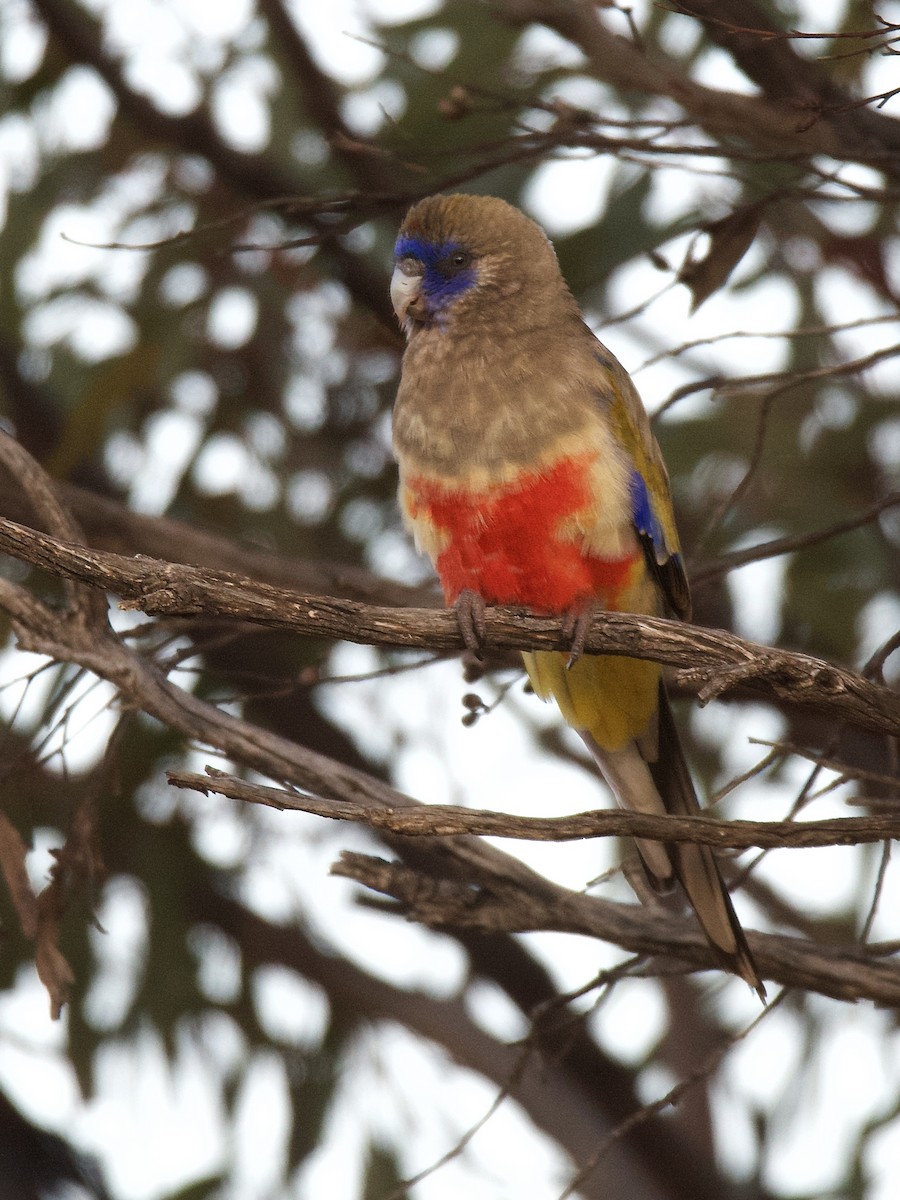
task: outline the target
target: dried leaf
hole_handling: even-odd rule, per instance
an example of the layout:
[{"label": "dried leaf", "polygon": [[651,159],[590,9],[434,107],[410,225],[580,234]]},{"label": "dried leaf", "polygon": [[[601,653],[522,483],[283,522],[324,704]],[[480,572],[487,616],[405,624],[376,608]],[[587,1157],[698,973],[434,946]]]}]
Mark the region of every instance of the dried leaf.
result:
[{"label": "dried leaf", "polygon": [[739,207],[723,218],[704,227],[711,238],[708,250],[703,258],[696,260],[689,259],[681,268],[678,279],[690,289],[693,298],[691,312],[695,312],[704,301],[724,284],[752,244],[760,225],[763,205],[756,203]]},{"label": "dried leaf", "polygon": [[897,297],[889,277],[885,259],[886,243],[875,235],[870,233],[856,236],[843,236],[831,233],[820,241],[820,251],[824,262],[843,266],[853,272],[857,277],[871,286],[882,296],[896,304]]},{"label": "dried leaf", "polygon": [[35,945],[35,963],[39,978],[47,990],[51,1003],[51,1014],[54,1020],[59,1018],[63,1006],[69,999],[70,989],[75,977],[69,964],[59,947],[59,890],[53,881],[41,893],[37,900],[37,933]]},{"label": "dried leaf", "polygon": [[29,880],[25,865],[27,849],[20,835],[4,813],[0,813],[0,867],[19,920],[22,931],[26,938],[32,940],[36,937],[38,920],[37,901]]},{"label": "dried leaf", "polygon": [[41,937],[37,942],[35,956],[35,964],[40,979],[47,990],[51,1001],[51,1015],[54,1020],[59,1018],[63,1005],[68,1001],[71,986],[74,981],[74,975],[71,968],[54,939]]}]

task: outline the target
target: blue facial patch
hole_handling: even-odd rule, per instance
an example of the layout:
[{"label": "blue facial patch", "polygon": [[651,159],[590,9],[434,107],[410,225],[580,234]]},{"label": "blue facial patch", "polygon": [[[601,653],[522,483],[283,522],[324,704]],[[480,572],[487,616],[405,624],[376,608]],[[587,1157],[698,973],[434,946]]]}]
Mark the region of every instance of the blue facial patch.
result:
[{"label": "blue facial patch", "polygon": [[645,481],[637,469],[633,469],[630,478],[630,492],[632,519],[639,536],[651,544],[657,562],[662,563],[669,557],[662,527],[654,511]]},{"label": "blue facial patch", "polygon": [[395,259],[411,258],[422,264],[423,270],[422,293],[431,312],[438,313],[448,306],[454,299],[467,290],[476,282],[477,274],[474,264],[464,246],[454,241],[435,243],[413,236],[400,236],[395,245]]}]

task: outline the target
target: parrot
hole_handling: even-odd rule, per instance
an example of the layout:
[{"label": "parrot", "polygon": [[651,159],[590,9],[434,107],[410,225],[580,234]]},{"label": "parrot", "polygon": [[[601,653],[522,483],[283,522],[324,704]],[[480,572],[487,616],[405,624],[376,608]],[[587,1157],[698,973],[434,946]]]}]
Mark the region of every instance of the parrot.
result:
[{"label": "parrot", "polygon": [[[591,616],[600,609],[690,619],[691,603],[664,461],[641,401],[628,373],[585,323],[545,231],[522,211],[495,196],[447,193],[418,200],[403,219],[395,245],[390,299],[406,338],[391,426],[402,516],[419,550],[432,559],[448,605],[455,606],[464,643],[477,653],[483,639],[485,606],[506,605],[560,618],[571,639],[571,651],[526,651],[523,663],[536,695],[555,700],[566,722],[579,733],[620,807],[642,813],[692,815],[702,811],[680,743],[659,665],[646,660],[581,653]],[[681,887],[719,963],[765,997],[764,986],[711,849],[703,844],[636,841],[647,881],[661,895]]]}]

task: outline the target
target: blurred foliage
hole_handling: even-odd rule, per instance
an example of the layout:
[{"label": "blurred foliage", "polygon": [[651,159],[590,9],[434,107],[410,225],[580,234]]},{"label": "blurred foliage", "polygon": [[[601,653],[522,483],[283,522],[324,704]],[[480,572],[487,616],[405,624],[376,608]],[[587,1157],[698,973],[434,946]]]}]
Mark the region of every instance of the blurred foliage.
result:
[{"label": "blurred foliage", "polygon": [[[894,358],[897,190],[893,171],[832,157],[748,151],[746,140],[698,128],[664,92],[609,87],[581,48],[536,21],[536,6],[444,0],[413,20],[369,20],[373,50],[356,83],[315,44],[317,23],[269,0],[205,29],[197,7],[159,6],[159,45],[145,13],[143,34],[126,33],[112,3],[15,0],[0,6],[0,156],[7,178],[0,276],[0,401],[6,424],[51,474],[152,516],[166,515],[247,546],[415,583],[428,577],[399,532],[388,420],[402,347],[386,298],[392,235],[409,200],[446,185],[499,194],[546,217],[546,193],[555,186],[561,207],[555,241],[564,273],[596,326],[630,368],[662,355],[637,376],[667,456],[688,551],[699,566],[762,540],[820,530],[870,509],[897,487],[899,423]],[[0,743],[0,801],[29,845],[58,846],[85,797],[94,805],[105,877],[84,881],[70,901],[62,937],[77,983],[67,1017],[65,1054],[86,1097],[95,1095],[103,1052],[155,1037],[174,1068],[190,1042],[217,1060],[221,1029],[236,1049],[214,1081],[226,1127],[235,1128],[243,1085],[260,1057],[276,1052],[291,1121],[268,1195],[295,1195],[354,1076],[360,1025],[386,1020],[385,999],[369,1010],[363,969],[331,944],[322,913],[300,886],[268,907],[253,864],[296,842],[297,870],[321,882],[343,836],[210,803],[169,793],[163,771],[207,760],[149,718],[101,713],[93,729],[122,725],[111,764],[95,745],[86,764],[66,765],[66,746],[91,737],[68,723],[73,674],[62,667],[15,686],[24,669],[4,623],[7,734]],[[405,739],[402,716],[371,712],[387,751],[355,737],[309,683],[328,664],[329,647],[260,632],[206,630],[185,624],[164,631],[156,652],[198,693],[334,757],[386,774]],[[780,644],[861,668],[900,612],[900,523],[889,509],[854,532],[814,543],[784,559],[777,593],[765,597]],[[699,20],[650,3],[633,9],[648,57],[711,87],[725,55]],[[760,203],[762,227],[729,279],[690,323],[678,270],[710,252],[706,228],[746,205]],[[316,1034],[274,1032],[254,988],[263,967],[279,961],[320,990],[326,1010]],[[360,1197],[386,1198],[420,1153],[386,1141],[375,1116],[358,1131]],[[871,38],[824,69],[864,96],[885,87]],[[31,952],[4,897],[0,985],[21,987]],[[93,918],[128,893],[133,954],[122,964]],[[176,1192],[183,1199],[236,1194],[230,1133],[217,1168]],[[696,592],[699,621],[731,625],[734,589],[721,574]],[[843,731],[780,714],[784,740],[837,754]],[[688,750],[707,790],[727,776],[728,746],[703,740]],[[886,772],[892,761],[885,745],[844,740],[848,766]],[[752,897],[772,925],[791,922],[770,876]],[[764,6],[783,30],[814,21],[813,9]],[[873,22],[868,4],[848,3],[834,31]],[[634,35],[622,10],[602,14],[623,40]],[[710,1009],[703,1038],[713,1041],[729,1019]],[[600,158],[607,174],[579,176],[565,169]],[[672,1179],[667,1194],[701,1196],[697,1182]],[[842,364],[879,352],[885,362],[845,373]],[[872,880],[862,873],[853,911],[865,912]],[[574,189],[583,220],[573,228],[563,202]],[[843,1195],[864,1196],[867,1181],[858,1169]],[[542,752],[568,757],[567,745],[542,736]],[[784,42],[805,63],[821,47]],[[761,1161],[774,1124],[760,1115]],[[772,587],[749,571],[733,587]],[[717,1171],[708,1144],[696,1161]],[[838,911],[807,920],[824,930]],[[225,850],[209,828],[223,820]],[[211,983],[226,960],[234,976]]]}]

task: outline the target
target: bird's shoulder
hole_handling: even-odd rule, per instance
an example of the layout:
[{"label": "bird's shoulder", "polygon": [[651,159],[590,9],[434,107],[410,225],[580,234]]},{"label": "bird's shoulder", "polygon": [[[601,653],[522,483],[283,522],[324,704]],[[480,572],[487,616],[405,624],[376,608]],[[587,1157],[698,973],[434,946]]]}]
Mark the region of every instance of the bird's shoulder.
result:
[{"label": "bird's shoulder", "polygon": [[688,582],[684,571],[668,473],[661,449],[653,433],[649,417],[631,377],[611,351],[589,329],[594,361],[592,369],[598,403],[610,427],[613,441],[627,455],[631,473],[630,499],[631,521],[644,547],[649,566],[672,610],[683,618],[689,617],[691,608]]}]

